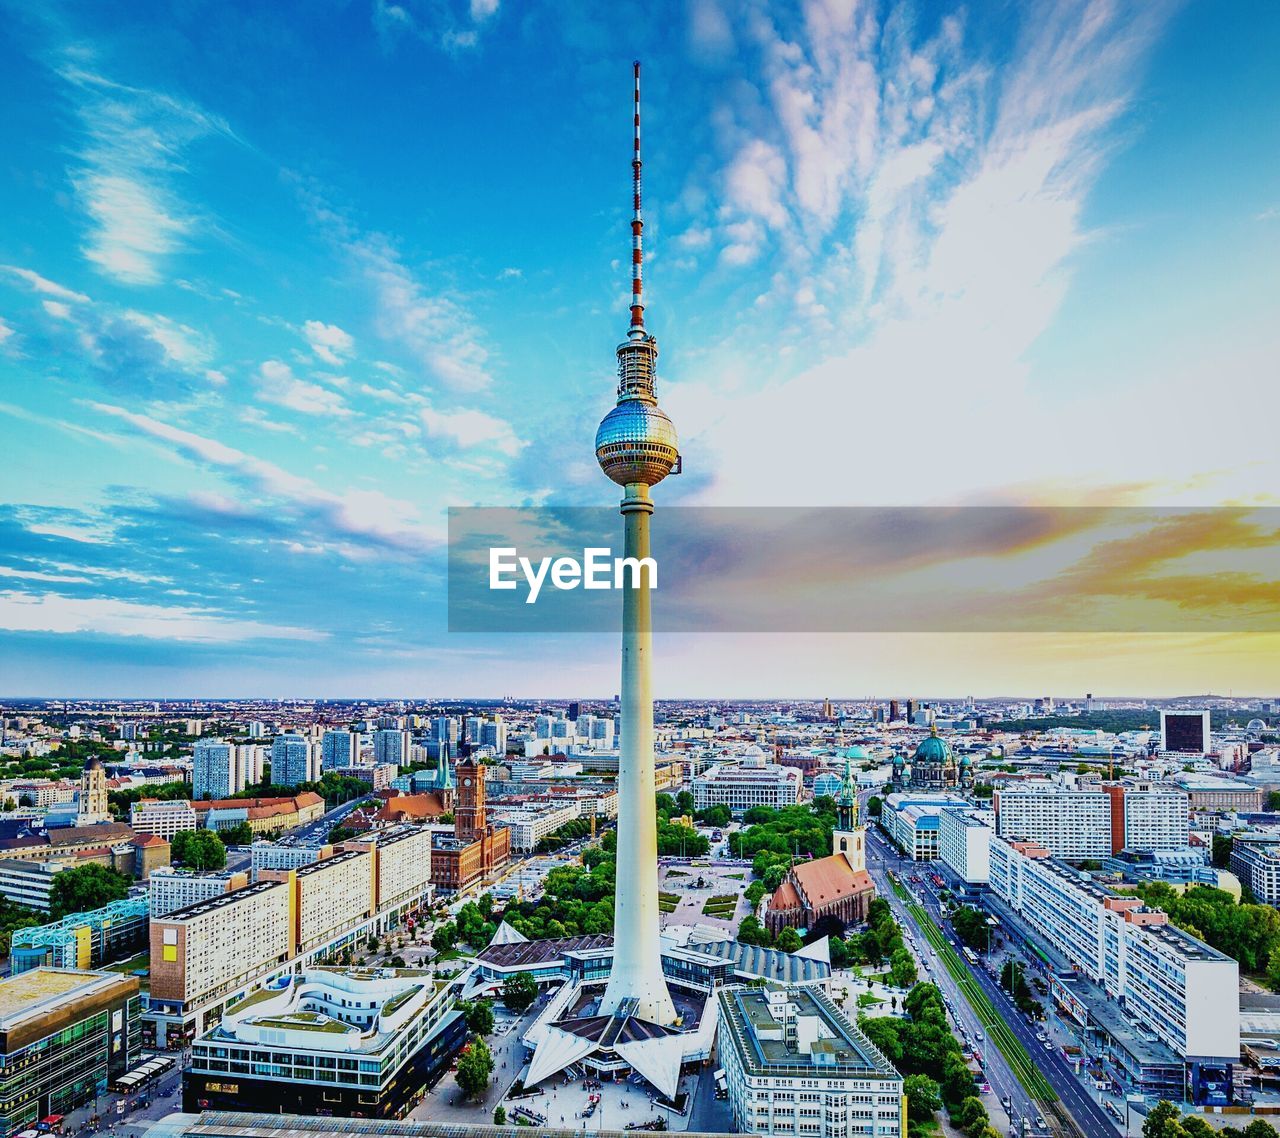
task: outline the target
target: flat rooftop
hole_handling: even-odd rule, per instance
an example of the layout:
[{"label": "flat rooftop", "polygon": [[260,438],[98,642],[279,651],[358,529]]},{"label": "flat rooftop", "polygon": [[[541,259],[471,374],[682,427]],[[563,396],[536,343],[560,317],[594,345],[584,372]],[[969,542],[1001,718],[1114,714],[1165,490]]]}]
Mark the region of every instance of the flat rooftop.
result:
[{"label": "flat rooftop", "polygon": [[0,1030],[8,1030],[21,1021],[46,1012],[68,997],[84,995],[96,989],[105,990],[120,984],[131,984],[132,978],[117,974],[48,968],[36,968],[0,981]]},{"label": "flat rooftop", "polygon": [[813,1078],[900,1078],[899,1074],[882,1053],[827,999],[815,990],[807,988],[787,989],[786,996],[798,1016],[816,1016],[821,1024],[822,1037],[814,1048],[830,1058],[819,1063],[787,1041],[784,1030],[781,1038],[761,1038],[761,1030],[779,1031],[783,1025],[770,1013],[769,992],[759,989],[727,988],[719,990],[719,998],[729,1039],[722,1038],[722,1046],[731,1041],[748,1073]]},{"label": "flat rooftop", "polygon": [[279,881],[269,880],[258,882],[237,890],[175,910],[155,920],[163,923],[191,919],[226,906],[238,904],[247,899],[258,895],[268,890],[281,887],[284,883]]}]

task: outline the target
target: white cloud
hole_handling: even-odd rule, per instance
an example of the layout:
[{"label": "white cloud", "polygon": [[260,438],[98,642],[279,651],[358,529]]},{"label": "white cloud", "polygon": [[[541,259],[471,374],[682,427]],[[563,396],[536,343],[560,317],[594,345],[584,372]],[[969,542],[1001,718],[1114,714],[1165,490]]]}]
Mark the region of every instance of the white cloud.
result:
[{"label": "white cloud", "polygon": [[17,266],[3,265],[0,269],[18,277],[29,285],[34,291],[60,300],[81,303],[88,303],[90,298],[84,294],[72,290],[42,276],[33,270]]},{"label": "white cloud", "polygon": [[278,465],[217,441],[112,404],[89,404],[99,412],[124,421],[144,436],[169,444],[175,452],[192,463],[213,468],[251,492],[286,501],[303,514],[315,517],[342,536],[363,543],[375,542],[384,547],[417,554],[437,549],[444,536],[441,527],[431,527],[421,520],[413,503],[374,491],[332,492],[301,476],[290,473]]},{"label": "white cloud", "polygon": [[354,350],[354,340],[351,335],[335,325],[328,324],[315,320],[307,320],[303,327],[304,335],[316,356],[325,362],[335,366],[340,366],[343,360],[350,357]]},{"label": "white cloud", "polygon": [[399,36],[409,35],[449,52],[474,48],[478,45],[480,29],[490,23],[499,10],[501,0],[404,0],[400,3],[391,3],[386,0],[373,0],[373,24],[385,47],[390,47]]},{"label": "white cloud", "polygon": [[421,411],[422,422],[429,437],[447,441],[464,449],[489,448],[509,457],[515,456],[524,445],[507,422],[476,410],[441,412],[428,407]]},{"label": "white cloud", "polygon": [[264,401],[305,414],[344,417],[352,414],[340,395],[329,389],[296,377],[289,365],[277,360],[268,360],[259,367],[258,397]]},{"label": "white cloud", "polygon": [[346,247],[377,296],[379,330],[386,339],[400,342],[416,356],[428,376],[457,391],[474,392],[489,387],[488,355],[473,318],[459,302],[446,295],[429,295],[403,264],[389,242],[376,234],[352,240]]},{"label": "white cloud", "polygon": [[[821,0],[808,0],[798,21],[780,28],[758,8],[741,15],[739,42],[754,44],[762,104],[735,97],[717,113],[726,155],[720,204],[691,223],[712,227],[726,273],[776,251],[768,290],[663,398],[682,430],[689,469],[710,471],[702,493],[717,501],[804,503],[955,500],[1015,483],[1094,482],[1099,471],[1136,473],[1149,455],[1126,462],[1088,422],[1097,405],[1035,384],[1029,350],[1058,316],[1070,279],[1071,258],[1093,235],[1084,227],[1084,204],[1115,137],[1163,14],[1071,1],[1026,21],[1008,62],[995,71],[967,44],[959,17],[947,18],[921,43],[905,9],[893,9],[879,28],[869,7],[844,16]],[[1121,402],[1152,431],[1156,406],[1176,408],[1176,400],[1148,395],[1143,412],[1131,387],[1107,398],[1111,421],[1125,422]],[[760,479],[758,457],[788,438],[806,440],[774,478]],[[1265,344],[1240,348],[1239,375],[1256,374]]]},{"label": "white cloud", "polygon": [[71,319],[71,309],[68,305],[60,301],[48,300],[47,299],[41,302],[44,311],[50,316],[56,319],[63,320]]},{"label": "white cloud", "polygon": [[190,143],[211,133],[229,134],[226,124],[192,104],[163,93],[120,85],[73,62],[61,67],[58,74],[76,90],[80,100],[78,110],[83,127],[83,141],[70,176],[90,223],[83,253],[102,273],[125,284],[148,285],[160,282],[164,263],[183,248],[198,222],[195,214],[180,198],[172,184],[183,169],[183,152]]},{"label": "white cloud", "polygon": [[15,334],[15,329],[4,320],[0,318],[0,345],[2,345],[11,337]]},{"label": "white cloud", "polygon": [[[211,337],[191,327],[164,316],[129,310],[124,313],[124,318],[145,331],[149,338],[161,347],[169,361],[187,369],[202,369],[215,355],[215,347]],[[225,382],[225,377],[216,372],[205,371],[205,375],[215,384]]]},{"label": "white cloud", "polygon": [[70,597],[52,593],[38,595],[0,591],[0,627],[10,631],[94,634],[205,643],[233,643],[258,639],[323,640],[328,634],[308,629],[233,618],[211,611],[188,607],[145,604],[107,598]]}]

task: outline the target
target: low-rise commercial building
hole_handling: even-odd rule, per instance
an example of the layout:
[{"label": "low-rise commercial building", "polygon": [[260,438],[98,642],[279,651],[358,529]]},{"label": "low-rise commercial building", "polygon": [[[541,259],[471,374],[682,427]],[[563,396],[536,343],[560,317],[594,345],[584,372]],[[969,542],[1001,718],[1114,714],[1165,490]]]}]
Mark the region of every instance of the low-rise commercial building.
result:
[{"label": "low-rise commercial building", "polygon": [[171,841],[178,832],[197,829],[198,825],[197,815],[189,800],[167,800],[143,799],[130,806],[130,824],[135,833],[159,836]]},{"label": "low-rise commercial building", "polygon": [[314,792],[306,792],[292,797],[278,798],[231,799],[192,802],[201,826],[217,830],[233,828],[246,822],[255,835],[267,835],[295,828],[316,820],[324,814],[324,799]]},{"label": "low-rise commercial building", "polygon": [[375,972],[308,968],[277,987],[260,990],[226,1013],[220,1023],[194,1042],[190,1067],[184,1076],[183,1110],[223,1109],[387,1119],[404,1117],[467,1038],[466,1020],[455,1005],[465,979],[438,980],[426,972],[379,970]]},{"label": "low-rise commercial building", "polygon": [[5,1134],[14,1134],[53,1114],[67,1114],[105,1091],[110,1080],[130,1069],[139,1056],[139,983],[136,977],[108,973],[37,968],[0,981],[0,1126]]},{"label": "low-rise commercial building", "polygon": [[809,1136],[813,1138],[898,1138],[906,1133],[906,1107],[902,1076],[860,1030],[824,994],[810,987],[779,990],[727,987],[717,993],[720,1012],[719,1055],[724,1071],[729,1104],[737,1131],[762,1135]]},{"label": "low-rise commercial building", "polygon": [[511,838],[511,848],[518,852],[531,852],[536,848],[541,839],[553,833],[562,826],[579,818],[579,810],[576,802],[564,805],[541,806],[503,812],[497,819],[510,830]]},{"label": "low-rise commercial building", "polygon": [[716,805],[727,805],[734,814],[740,814],[757,805],[780,808],[797,804],[801,798],[803,786],[803,772],[797,768],[766,762],[762,751],[757,747],[749,748],[741,761],[726,761],[709,768],[691,780],[690,786],[697,811]]},{"label": "low-rise commercial building", "polygon": [[75,861],[68,859],[37,861],[27,861],[0,857],[0,895],[14,903],[46,914],[50,911],[53,883],[58,873],[75,866]]},{"label": "low-rise commercial building", "polygon": [[84,969],[98,968],[129,957],[146,949],[149,937],[149,911],[147,897],[126,897],[96,910],[71,914],[56,922],[15,931],[11,937],[10,970],[15,974],[41,967]]},{"label": "low-rise commercial building", "polygon": [[880,822],[882,828],[894,843],[906,854],[915,860],[934,860],[940,856],[940,814],[947,809],[966,808],[969,804],[960,796],[946,792],[899,792],[888,795],[883,801]]}]

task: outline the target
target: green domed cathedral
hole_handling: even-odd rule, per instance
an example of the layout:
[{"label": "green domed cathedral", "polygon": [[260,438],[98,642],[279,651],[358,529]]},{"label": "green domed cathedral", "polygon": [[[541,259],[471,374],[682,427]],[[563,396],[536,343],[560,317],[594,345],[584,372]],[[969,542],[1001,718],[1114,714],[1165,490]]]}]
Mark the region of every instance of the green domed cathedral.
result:
[{"label": "green domed cathedral", "polygon": [[952,789],[971,781],[971,759],[967,754],[958,762],[948,743],[938,735],[936,726],[931,726],[929,735],[920,742],[909,763],[900,755],[894,759],[894,781],[903,786],[925,789]]}]

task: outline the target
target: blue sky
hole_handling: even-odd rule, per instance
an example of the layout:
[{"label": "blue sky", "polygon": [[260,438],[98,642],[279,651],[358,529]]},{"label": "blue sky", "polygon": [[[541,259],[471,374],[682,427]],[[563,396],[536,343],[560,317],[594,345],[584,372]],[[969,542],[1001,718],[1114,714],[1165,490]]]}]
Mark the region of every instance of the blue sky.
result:
[{"label": "blue sky", "polygon": [[[6,458],[0,518],[0,691],[18,694],[611,694],[614,646],[593,637],[506,643],[447,635],[443,617],[444,511],[448,505],[607,504],[612,492],[591,458],[591,436],[612,395],[612,349],[626,326],[630,59],[644,59],[649,318],[662,343],[662,400],[680,428],[688,473],[659,490],[662,502],[741,504],[1276,503],[1280,127],[1274,70],[1280,9],[1264,1],[1229,4],[600,4],[358,0],[328,4],[97,3],[9,7],[1,36],[0,423]],[[1274,645],[1198,642],[1199,667],[1160,647],[859,640],[710,638],[669,643],[657,684],[661,694],[1012,688],[1025,682],[1128,691],[1250,686]]]}]

